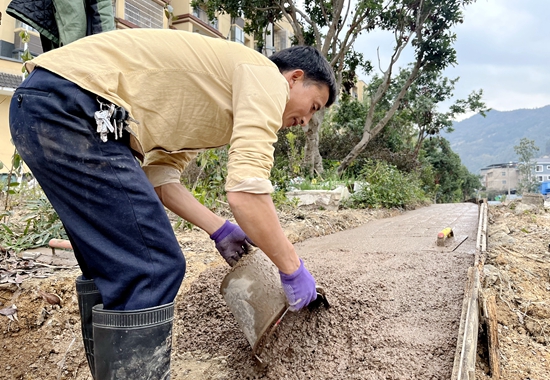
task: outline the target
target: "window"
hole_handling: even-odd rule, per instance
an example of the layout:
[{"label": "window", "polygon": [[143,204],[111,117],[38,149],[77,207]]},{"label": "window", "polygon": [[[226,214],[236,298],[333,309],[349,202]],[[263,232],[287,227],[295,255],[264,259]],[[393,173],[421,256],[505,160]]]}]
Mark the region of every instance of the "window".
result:
[{"label": "window", "polygon": [[152,0],[125,0],[125,19],[142,28],[163,28],[163,21],[164,13],[163,6]]},{"label": "window", "polygon": [[546,168],[548,170],[550,170],[550,165],[547,165]]},{"label": "window", "polygon": [[274,38],[274,46],[277,52],[278,51],[288,48],[287,47],[287,30],[283,29],[278,29],[280,30],[275,31]]},{"label": "window", "polygon": [[218,29],[218,19],[216,18],[209,20],[207,12],[203,9],[198,7],[194,7],[196,8],[193,8],[193,15],[202,21],[208,24],[213,27],[213,28]]},{"label": "window", "polygon": [[38,33],[38,31],[30,26],[18,20],[17,19],[15,25],[15,29],[16,29],[20,28],[30,32],[34,32]]},{"label": "window", "polygon": [[537,176],[536,177],[537,181],[539,182],[543,182],[543,176],[539,176],[541,175]]},{"label": "window", "polygon": [[245,40],[244,31],[237,25],[233,25],[231,29],[231,40],[239,43],[244,44]]},{"label": "window", "polygon": [[543,170],[543,165],[536,165],[535,168],[535,172],[542,172]]},{"label": "window", "polygon": [[502,176],[506,176],[506,172],[504,170],[502,173]]},{"label": "window", "polygon": [[507,181],[506,180],[502,180],[502,184],[505,185]]}]

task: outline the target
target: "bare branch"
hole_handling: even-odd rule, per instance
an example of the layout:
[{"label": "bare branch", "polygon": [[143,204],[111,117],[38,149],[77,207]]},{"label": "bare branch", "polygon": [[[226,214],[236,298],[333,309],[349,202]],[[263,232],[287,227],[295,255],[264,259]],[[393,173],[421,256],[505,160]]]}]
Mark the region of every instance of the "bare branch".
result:
[{"label": "bare branch", "polygon": [[318,28],[316,23],[315,23],[301,10],[293,6],[293,7],[296,11],[304,20],[307,23],[311,26],[314,32],[315,36],[316,45],[321,47],[321,35]]},{"label": "bare branch", "polygon": [[284,2],[282,1],[277,3],[284,16],[287,20],[292,26],[296,37],[298,41],[298,44],[303,45],[305,41],[303,34],[303,30],[298,22],[296,15],[296,8],[293,2],[289,2],[291,7],[291,14],[288,13],[284,6]]},{"label": "bare branch", "polygon": [[365,12],[363,15],[359,16],[356,14],[353,21],[344,38],[344,41],[340,45],[340,49],[338,54],[332,58],[331,63],[333,65],[344,57],[346,53],[353,44],[353,43],[361,31],[367,29],[374,24],[374,20],[366,24],[367,25],[360,26],[366,17],[367,18],[370,14],[370,12]]},{"label": "bare branch", "polygon": [[[326,11],[326,9],[322,0],[319,1],[319,2],[322,13],[326,23],[328,26],[330,23],[330,19],[329,21],[328,15]],[[334,23],[334,18],[333,21]]]},{"label": "bare branch", "polygon": [[327,24],[330,26],[325,37],[324,43],[320,50],[324,56],[326,56],[331,46],[334,54],[335,52],[336,46],[339,39],[338,37],[341,29],[338,28],[338,21],[340,17],[342,10],[344,0],[337,0],[334,5],[332,15],[332,21],[330,24],[327,16],[326,18]]}]

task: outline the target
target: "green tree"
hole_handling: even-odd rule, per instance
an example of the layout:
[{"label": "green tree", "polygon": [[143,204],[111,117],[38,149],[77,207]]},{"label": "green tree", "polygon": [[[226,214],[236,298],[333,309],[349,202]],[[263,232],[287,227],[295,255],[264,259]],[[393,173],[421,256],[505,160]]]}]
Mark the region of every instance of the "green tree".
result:
[{"label": "green tree", "polygon": [[[483,90],[474,91],[465,99],[458,99],[450,106],[446,112],[441,112],[437,109],[441,103],[452,98],[455,85],[459,78],[450,79],[446,77],[441,77],[439,72],[425,71],[420,73],[417,79],[411,86],[403,98],[400,110],[414,127],[414,152],[417,157],[425,137],[437,135],[442,131],[449,133],[453,131],[454,120],[459,116],[469,112],[479,112],[483,117],[489,111],[482,100]],[[403,87],[403,83],[410,75],[410,70],[401,70],[390,94]]]},{"label": "green tree", "polygon": [[[382,70],[382,81],[369,99],[371,105],[364,125],[362,138],[341,163],[338,172],[342,173],[364,149],[368,142],[379,133],[394,115],[410,85],[414,82],[421,71],[439,72],[449,65],[456,63],[456,56],[453,44],[456,37],[451,28],[462,21],[462,7],[476,0],[396,0],[392,1],[378,0],[337,1],[316,0],[300,3],[296,1],[266,0],[245,1],[241,0],[196,0],[192,6],[200,6],[207,10],[212,19],[217,12],[227,13],[234,17],[243,17],[247,20],[245,31],[254,33],[260,48],[270,24],[282,19],[288,21],[293,28],[295,43],[315,46],[329,60],[335,71],[339,83],[349,84],[349,79],[355,69],[362,69],[369,71],[372,66],[357,54],[351,54],[356,38],[361,34],[377,29],[391,32],[395,37],[390,63]],[[377,123],[373,124],[375,107],[388,91],[396,64],[405,48],[411,44],[415,52],[415,61],[403,88],[393,100],[388,112]],[[306,128],[305,165],[310,166],[317,172],[322,172],[322,161],[319,151],[319,130],[324,118],[324,112],[318,112]]]},{"label": "green tree", "polygon": [[480,188],[481,184],[478,177],[468,172],[466,168],[461,162],[460,157],[451,149],[449,141],[441,137],[426,139],[423,144],[423,156],[425,160],[432,168],[433,178],[436,190],[435,199],[437,203],[447,203],[460,202],[473,197],[475,190]]},{"label": "green tree", "polygon": [[[421,76],[431,73],[438,75],[447,67],[456,63],[456,52],[453,46],[456,36],[452,29],[456,24],[463,22],[462,7],[474,1],[448,0],[423,0],[411,2],[407,1],[393,1],[381,15],[381,29],[393,31],[395,38],[394,50],[387,68],[383,70],[379,85],[370,92],[370,108],[365,121],[362,139],[342,161],[338,170],[341,174],[349,165],[365,148],[371,139],[381,132],[385,126],[398,110],[411,85]],[[415,59],[403,81],[400,90],[392,97],[389,108],[383,117],[375,123],[375,113],[378,103],[385,97],[391,86],[394,67],[409,41],[413,47]]]},{"label": "green tree", "polygon": [[[329,61],[335,71],[340,84],[342,81],[342,74],[346,66],[359,67],[370,67],[368,63],[363,62],[361,54],[348,55],[357,38],[363,32],[373,30],[380,20],[380,13],[389,7],[384,4],[384,0],[359,0],[355,2],[340,0],[333,1],[315,0],[302,3],[297,1],[265,0],[244,1],[240,0],[195,0],[191,5],[199,6],[207,11],[210,18],[214,18],[217,12],[225,13],[235,17],[242,17],[246,19],[244,31],[254,34],[259,51],[263,50],[264,39],[269,33],[269,28],[271,24],[283,19],[289,22],[293,30],[295,44],[315,46]],[[318,148],[319,140],[318,135],[324,116],[324,111],[320,111],[304,129],[306,136],[306,140],[304,156],[304,164],[313,171],[323,172],[322,161]]]},{"label": "green tree", "polygon": [[532,192],[536,191],[539,185],[533,173],[533,169],[536,165],[536,161],[532,160],[536,157],[536,153],[539,152],[539,148],[535,145],[535,141],[526,138],[522,138],[518,145],[514,146],[514,150],[517,155],[518,161],[519,180],[518,187],[518,191],[523,194],[524,193]]}]

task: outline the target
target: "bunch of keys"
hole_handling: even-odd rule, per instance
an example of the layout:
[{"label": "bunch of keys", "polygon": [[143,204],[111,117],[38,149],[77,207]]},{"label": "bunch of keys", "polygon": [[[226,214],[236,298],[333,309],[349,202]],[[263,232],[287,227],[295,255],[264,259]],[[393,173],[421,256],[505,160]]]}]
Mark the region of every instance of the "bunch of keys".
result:
[{"label": "bunch of keys", "polygon": [[123,128],[126,127],[126,120],[130,119],[127,111],[123,107],[118,107],[114,104],[103,103],[98,99],[100,106],[100,110],[95,112],[94,115],[97,126],[97,131],[100,135],[101,140],[105,143],[108,139],[107,134],[114,132],[116,141],[122,134]]},{"label": "bunch of keys", "polygon": [[98,100],[100,104],[101,108],[100,110],[95,112],[94,115],[97,125],[97,131],[100,135],[100,137],[103,142],[107,142],[108,138],[107,136],[109,132],[115,132],[115,139],[117,139],[118,135],[116,130],[110,121],[115,109],[115,105],[110,103],[110,105],[103,103]]}]

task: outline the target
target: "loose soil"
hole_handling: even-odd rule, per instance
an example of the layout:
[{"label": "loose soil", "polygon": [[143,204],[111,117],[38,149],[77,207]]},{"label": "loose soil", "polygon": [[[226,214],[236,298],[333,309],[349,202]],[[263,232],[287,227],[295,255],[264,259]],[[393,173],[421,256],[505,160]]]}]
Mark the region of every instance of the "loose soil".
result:
[{"label": "loose soil", "polygon": [[[0,286],[0,309],[17,306],[17,321],[0,314],[0,379],[76,379],[80,380],[91,379],[85,358],[80,329],[80,320],[74,282],[80,272],[77,267],[40,265],[32,260],[22,260],[15,253],[0,251],[0,272],[2,276]],[[184,306],[181,300],[202,272],[211,270],[220,273],[217,281],[221,282],[222,274],[228,268],[209,238],[203,231],[195,228],[175,230],[187,262],[187,273],[178,295],[173,337],[172,379],[185,378],[205,379],[225,378],[222,371],[218,370],[218,365],[225,366],[225,357],[213,357],[207,353],[186,351],[180,348],[178,337],[183,335],[181,323],[187,319]],[[325,235],[355,227],[371,220],[400,214],[400,210],[358,210],[318,211],[295,209],[279,212],[281,224],[290,241],[296,243],[309,238]],[[44,293],[60,296],[61,305],[52,305],[43,298]],[[221,210],[221,215],[230,218],[229,212]]]},{"label": "loose soil", "polygon": [[[204,232],[194,229],[176,232],[188,264],[186,277],[177,298],[173,340],[172,379],[380,379],[413,379],[417,373],[430,374],[424,378],[442,379],[449,378],[457,339],[445,340],[445,329],[458,329],[456,318],[444,319],[442,315],[460,315],[461,299],[439,298],[437,290],[431,298],[418,297],[414,289],[429,287],[436,290],[443,286],[432,278],[449,278],[447,283],[463,287],[464,274],[453,273],[453,266],[463,264],[463,258],[456,256],[432,272],[415,273],[410,265],[411,255],[396,258],[388,254],[355,255],[351,252],[341,252],[328,260],[306,252],[308,266],[314,275],[324,271],[330,272],[323,285],[331,290],[331,308],[327,310],[321,307],[311,313],[288,313],[261,356],[269,365],[262,371],[250,356],[250,348],[219,295],[219,285],[228,268]],[[547,252],[550,241],[550,215],[542,211],[517,213],[507,206],[489,209],[489,247],[484,266],[492,265],[497,269],[496,276],[485,276],[485,290],[493,289],[497,296],[503,379],[547,379],[549,374],[550,274],[550,257]],[[20,276],[16,282],[0,284],[0,309],[16,304],[18,321],[0,315],[0,379],[90,379],[80,335],[80,324],[74,284],[79,269],[47,268],[50,272],[37,271],[30,261],[17,259],[11,253],[1,253],[0,272],[7,269]],[[281,223],[292,243],[352,228],[374,219],[397,215],[400,211],[309,211],[300,209],[280,213]],[[489,378],[482,330],[476,375],[479,380]],[[392,262],[393,268],[403,268],[398,278],[389,278],[375,267],[381,262]],[[57,294],[62,299],[61,306],[45,302],[41,292]],[[426,318],[410,313],[411,305],[422,305]],[[403,283],[410,284],[410,291],[398,294],[392,289]],[[419,255],[414,260],[429,261],[429,255]],[[417,334],[432,325],[431,333]],[[388,307],[391,298],[399,307]],[[426,355],[419,361],[414,352]],[[360,267],[371,268],[367,276]],[[350,260],[338,260],[347,254]],[[447,314],[432,311],[449,310]]]},{"label": "loose soil", "polygon": [[[529,380],[550,379],[550,213],[543,208],[528,207],[517,201],[500,207],[491,206],[489,210],[488,223],[488,239],[487,254],[483,258],[484,270],[483,291],[484,299],[494,295],[496,299],[501,379],[520,380]],[[492,374],[489,367],[486,328],[482,325],[478,342],[478,355],[476,363],[476,379],[482,380],[490,379]]]}]

